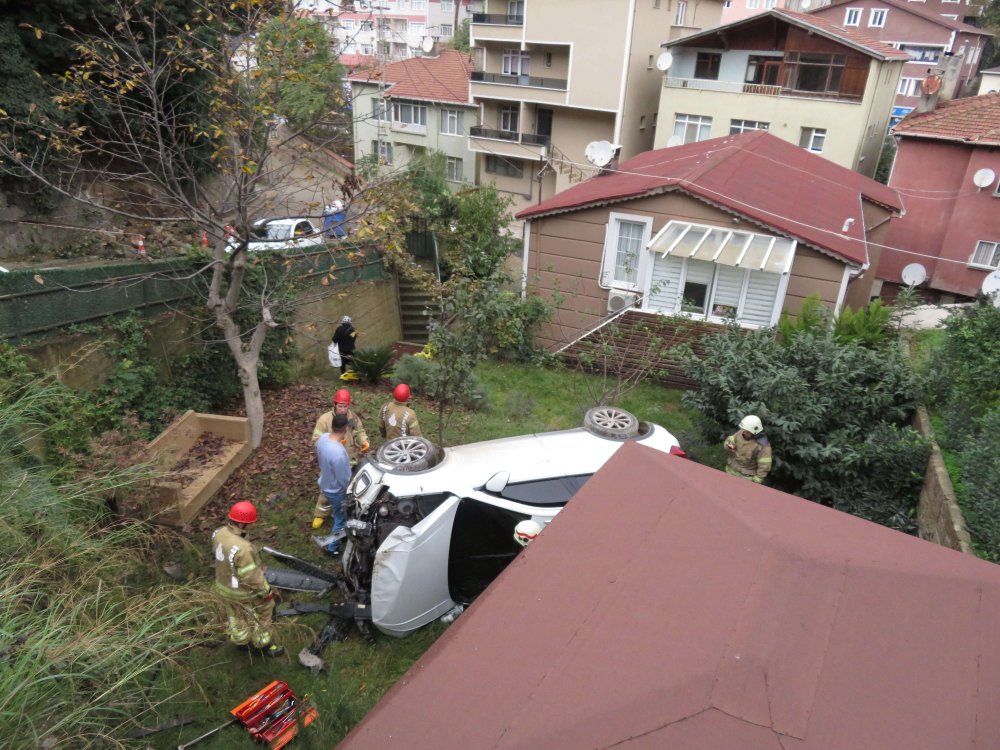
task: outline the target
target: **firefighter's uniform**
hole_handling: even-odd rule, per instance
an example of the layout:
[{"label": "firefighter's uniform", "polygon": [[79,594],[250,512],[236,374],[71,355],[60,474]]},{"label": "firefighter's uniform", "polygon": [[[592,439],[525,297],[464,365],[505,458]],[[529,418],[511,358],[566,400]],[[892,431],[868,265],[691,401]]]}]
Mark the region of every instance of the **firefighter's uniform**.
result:
[{"label": "firefighter's uniform", "polygon": [[380,431],[383,437],[388,440],[404,436],[421,436],[421,431],[416,413],[403,403],[394,400],[383,406],[380,415]]},{"label": "firefighter's uniform", "polygon": [[[349,408],[346,414],[348,420],[343,443],[347,451],[352,468],[357,464],[361,455],[367,451],[369,444],[369,439],[361,419]],[[312,442],[314,446],[321,435],[331,432],[334,413],[332,410],[321,415],[317,420],[312,435]]]},{"label": "firefighter's uniform", "polygon": [[756,483],[762,483],[772,467],[772,451],[767,437],[763,435],[752,436],[749,440],[745,438],[741,430],[726,438],[725,444],[728,454],[728,460],[725,470],[729,474],[751,480]]},{"label": "firefighter's uniform", "polygon": [[271,643],[271,626],[275,602],[268,598],[270,587],[265,578],[259,554],[247,537],[245,531],[230,523],[215,530],[212,536],[216,576],[215,589],[222,601],[228,621],[230,639],[234,644],[241,645],[251,644],[258,648],[267,648]]}]

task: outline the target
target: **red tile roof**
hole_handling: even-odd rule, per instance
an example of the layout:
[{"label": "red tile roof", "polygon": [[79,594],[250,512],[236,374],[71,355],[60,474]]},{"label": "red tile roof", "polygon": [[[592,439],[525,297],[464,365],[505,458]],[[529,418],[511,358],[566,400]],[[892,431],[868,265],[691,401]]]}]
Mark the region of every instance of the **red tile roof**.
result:
[{"label": "red tile roof", "polygon": [[[880,4],[899,9],[953,30],[989,37],[995,36],[990,32],[956,20],[950,19],[930,11],[916,7],[912,3],[905,0],[879,0]],[[828,5],[810,11],[807,15],[813,15],[821,12],[831,7],[838,7],[851,6],[856,0],[835,0]]]},{"label": "red tile roof", "polygon": [[[895,190],[761,130],[646,152],[624,162],[615,169],[578,184],[517,214],[517,219],[529,219],[678,190],[858,265],[867,262],[861,207],[862,198],[900,212],[902,205]],[[846,232],[842,231],[847,218],[855,219]]]},{"label": "red tile roof", "polygon": [[469,82],[471,78],[472,64],[471,55],[453,50],[442,50],[438,57],[416,57],[385,65],[381,70],[367,69],[347,76],[347,80],[354,82],[375,83],[382,81],[390,85],[386,97],[471,105],[469,97]]},{"label": "red tile roof", "polygon": [[714,35],[725,36],[725,32],[737,28],[757,24],[769,18],[789,23],[851,47],[880,60],[911,60],[910,55],[854,29],[842,27],[823,17],[781,9],[773,9],[766,12],[725,25],[694,34],[663,45],[663,47],[686,46],[699,46],[693,42],[708,39]]},{"label": "red tile roof", "polygon": [[993,92],[984,95],[953,100],[938,104],[933,111],[922,113],[912,112],[890,131],[899,136],[911,136],[991,146],[1000,146],[1000,93]]},{"label": "red tile roof", "polygon": [[337,750],[537,749],[594,748],[693,750],[965,750],[996,747],[1000,731],[1000,639],[1000,567],[674,456],[627,442],[541,534],[431,647],[348,736]]}]

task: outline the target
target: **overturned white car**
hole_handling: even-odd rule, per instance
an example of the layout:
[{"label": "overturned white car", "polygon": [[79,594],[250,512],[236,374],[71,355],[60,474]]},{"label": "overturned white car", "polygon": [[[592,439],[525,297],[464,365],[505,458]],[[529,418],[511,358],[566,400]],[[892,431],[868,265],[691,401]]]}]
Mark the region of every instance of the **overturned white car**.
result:
[{"label": "overturned white car", "polygon": [[376,458],[360,466],[348,490],[343,567],[346,580],[369,605],[372,624],[385,633],[401,637],[460,605],[469,604],[522,549],[513,538],[514,526],[527,518],[546,525],[600,467],[629,439],[665,452],[683,454],[676,439],[661,426],[638,421],[629,413],[609,406],[589,410],[582,428],[488,441],[447,448],[438,459],[431,444],[420,438],[398,438],[381,447]]}]

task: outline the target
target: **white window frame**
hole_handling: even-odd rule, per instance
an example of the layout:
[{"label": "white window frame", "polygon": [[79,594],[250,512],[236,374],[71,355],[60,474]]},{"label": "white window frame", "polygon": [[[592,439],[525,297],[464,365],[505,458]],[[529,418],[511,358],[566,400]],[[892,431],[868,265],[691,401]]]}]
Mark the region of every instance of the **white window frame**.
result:
[{"label": "white window frame", "polygon": [[464,182],[464,168],[463,159],[459,157],[446,156],[446,180],[453,182]]},{"label": "white window frame", "polygon": [[340,21],[341,28],[345,31],[353,32],[355,28],[355,24],[354,20],[350,19],[345,19]]},{"label": "white window frame", "polygon": [[418,36],[422,37],[426,35],[426,24],[423,22],[410,22],[409,27],[409,33],[414,36]]},{"label": "white window frame", "polygon": [[776,7],[776,0],[763,0],[763,9],[772,9]]},{"label": "white window frame", "polygon": [[[800,146],[808,150],[813,153],[822,154],[825,146],[825,140],[828,134],[828,130],[824,128],[808,127],[802,127],[800,135]],[[808,142],[803,144],[803,140]]]},{"label": "white window frame", "polygon": [[391,142],[382,140],[380,141],[373,141],[373,152],[378,158],[380,165],[384,163],[385,165],[392,166],[393,162],[393,147]]},{"label": "white window frame", "polygon": [[859,27],[861,23],[862,13],[862,8],[847,8],[845,14],[844,27]]},{"label": "white window frame", "polygon": [[503,132],[518,133],[520,125],[519,121],[520,117],[520,108],[519,104],[501,104],[498,109],[498,130]]},{"label": "white window frame", "polygon": [[[678,128],[683,126],[682,143],[688,143],[699,142],[711,138],[712,117],[708,116],[696,115],[681,113],[676,113],[674,121],[674,135],[678,135]],[[687,131],[690,126],[697,126],[697,136],[692,140],[687,140]]]},{"label": "white window frame", "polygon": [[530,65],[530,54],[521,50],[509,48],[503,50],[502,61],[502,74],[510,76],[525,76],[529,75]]},{"label": "white window frame", "polygon": [[675,26],[685,26],[687,4],[686,0],[677,0],[677,5],[674,23]]},{"label": "white window frame", "polygon": [[454,35],[454,31],[453,24],[447,23],[449,24],[441,24],[439,28],[440,36],[445,37],[450,37]]},{"label": "white window frame", "polygon": [[411,11],[426,11],[427,7],[427,0],[411,0]]},{"label": "white window frame", "polygon": [[971,267],[993,270],[1000,269],[1000,241],[984,240],[979,240],[971,256],[969,263]]},{"label": "white window frame", "polygon": [[759,7],[759,0],[747,0],[746,5],[747,9],[754,10]]},{"label": "white window frame", "polygon": [[[610,212],[606,229],[600,276],[600,284],[602,288],[632,291],[638,291],[645,283],[645,276],[649,275],[649,252],[647,248],[652,236],[653,217],[619,212]],[[615,278],[615,271],[618,266],[620,232],[622,223],[632,225],[641,225],[642,232],[632,273],[633,280]]]},{"label": "white window frame", "polygon": [[921,91],[920,88],[921,79],[915,78],[900,78],[899,84],[897,90],[897,95],[900,96],[909,96],[907,97],[919,96]]},{"label": "white window frame", "polygon": [[888,10],[884,8],[871,8],[870,11],[868,23],[868,27],[873,28],[884,28],[886,21]]},{"label": "white window frame", "polygon": [[731,119],[730,124],[730,135],[738,134],[746,132],[761,131],[769,131],[769,122],[740,119]]},{"label": "white window frame", "polygon": [[444,135],[461,136],[465,136],[464,127],[464,113],[461,109],[441,109],[439,117],[440,125],[440,133]]},{"label": "white window frame", "polygon": [[378,123],[384,123],[388,122],[390,118],[388,105],[387,101],[383,98],[377,96],[372,98],[372,103],[373,107],[372,111],[373,119]]},{"label": "white window frame", "polygon": [[394,101],[392,109],[392,117],[393,127],[407,130],[411,130],[421,132],[426,132],[427,114],[428,106],[405,101]]},{"label": "white window frame", "polygon": [[454,0],[441,0],[441,8],[440,8],[442,12],[454,12]]}]

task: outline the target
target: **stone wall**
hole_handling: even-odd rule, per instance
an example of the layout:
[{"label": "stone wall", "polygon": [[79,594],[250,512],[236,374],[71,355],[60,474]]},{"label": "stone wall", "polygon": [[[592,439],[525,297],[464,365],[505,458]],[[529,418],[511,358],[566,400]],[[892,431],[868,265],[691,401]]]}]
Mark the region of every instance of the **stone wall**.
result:
[{"label": "stone wall", "polygon": [[[917,510],[919,537],[967,554],[974,555],[969,534],[951,482],[939,448],[936,442],[932,442],[932,449],[919,498]],[[914,428],[933,441],[934,437],[926,407],[920,406],[914,419]]]}]

